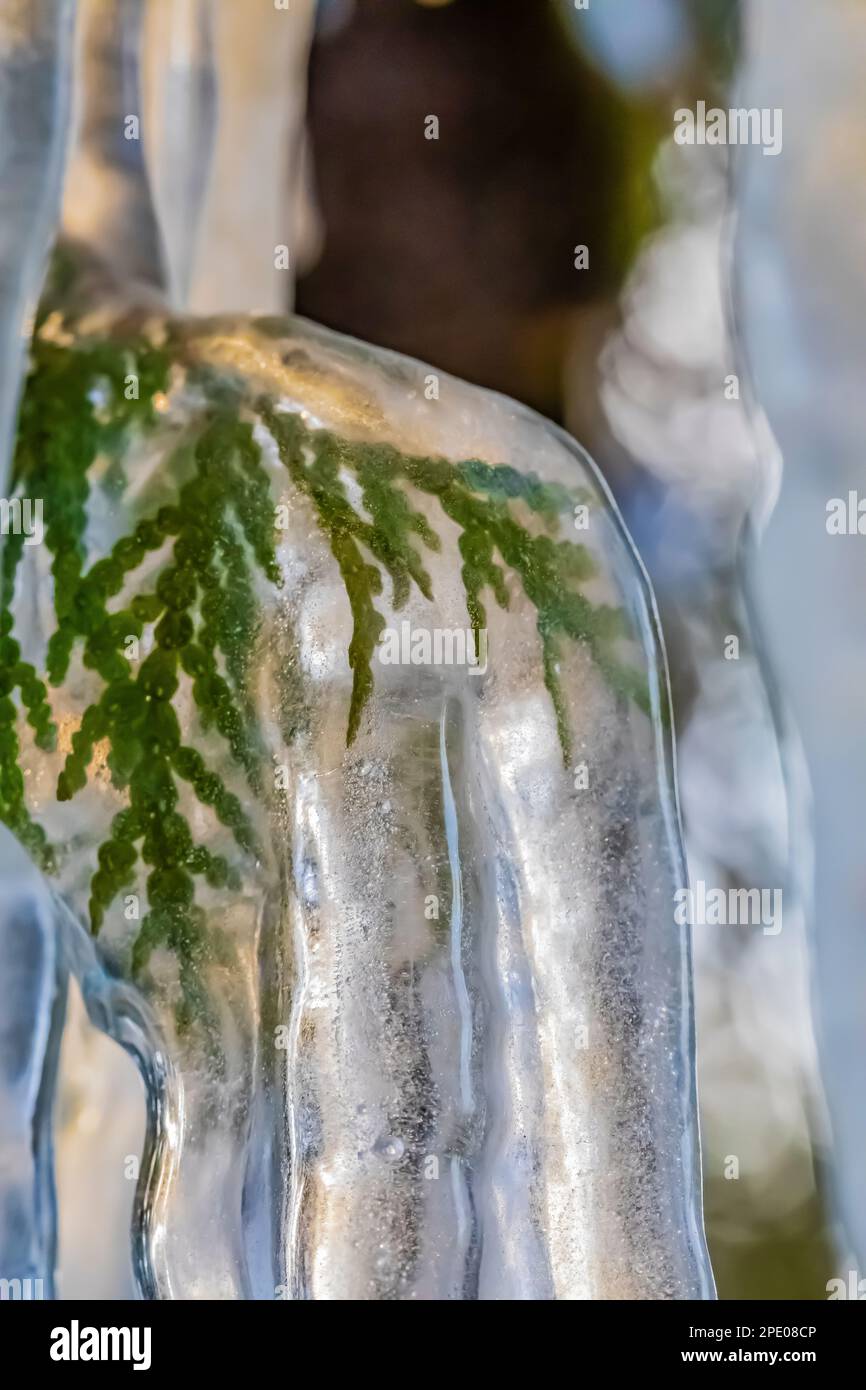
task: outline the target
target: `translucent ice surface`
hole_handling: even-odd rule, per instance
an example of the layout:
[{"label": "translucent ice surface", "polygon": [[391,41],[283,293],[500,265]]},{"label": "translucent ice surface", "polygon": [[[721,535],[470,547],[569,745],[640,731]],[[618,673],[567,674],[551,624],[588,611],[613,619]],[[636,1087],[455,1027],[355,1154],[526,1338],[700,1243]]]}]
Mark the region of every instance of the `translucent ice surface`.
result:
[{"label": "translucent ice surface", "polygon": [[[152,206],[145,159],[147,128],[143,125],[140,38],[146,6],[135,0],[77,0],[78,59],[75,76],[75,129],[64,188],[63,225],[67,233],[89,244],[117,272],[153,287],[162,287],[168,277],[162,232]],[[202,162],[206,167],[206,149],[202,149]]]},{"label": "translucent ice surface", "polygon": [[12,429],[29,322],[38,295],[56,222],[68,125],[72,32],[73,0],[6,0],[0,8],[0,488],[5,483],[8,446]]},{"label": "translucent ice surface", "polygon": [[16,852],[3,845],[3,892],[0,907],[0,1144],[0,1277],[13,1282],[11,1296],[36,1299],[52,1297],[55,1254],[55,1208],[52,1163],[52,1107],[54,1082],[65,1001],[66,969],[47,889],[19,847]]},{"label": "translucent ice surface", "polygon": [[44,544],[18,544],[7,567],[5,659],[13,677],[2,748],[17,746],[23,778],[6,775],[3,813],[52,881],[72,961],[94,1019],[137,1055],[149,1090],[150,1124],[136,1218],[138,1276],[145,1294],[169,1297],[506,1299],[702,1297],[712,1292],[700,1221],[687,928],[675,922],[675,894],[685,881],[671,762],[666,679],[651,595],[642,568],[588,458],[568,437],[517,404],[296,320],[160,320],[78,274],[72,256],[59,280],[72,286],[43,312],[15,457],[18,490],[47,496]]},{"label": "translucent ice surface", "polygon": [[[0,876],[3,882],[0,915],[0,1278],[12,1281],[13,1296],[46,1297],[51,1295],[54,1258],[54,1220],[51,1169],[51,1098],[65,991],[64,972],[45,890],[4,827],[0,827]],[[70,0],[8,0],[0,6],[0,497],[7,498],[8,465],[27,341],[57,218],[68,120],[73,6]]]}]

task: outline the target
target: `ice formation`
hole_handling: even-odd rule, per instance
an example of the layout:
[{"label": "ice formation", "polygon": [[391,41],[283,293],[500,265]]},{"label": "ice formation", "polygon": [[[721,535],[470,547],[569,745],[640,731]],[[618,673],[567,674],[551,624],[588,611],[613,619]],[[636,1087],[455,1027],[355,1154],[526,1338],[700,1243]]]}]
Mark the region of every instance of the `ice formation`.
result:
[{"label": "ice formation", "polygon": [[[9,647],[32,729],[18,725],[25,791],[5,809],[78,922],[91,920],[101,966],[67,923],[92,1009],[143,1056],[155,1109],[141,1226],[140,1272],[146,1289],[170,1295],[485,1298],[693,1296],[708,1288],[699,1223],[687,939],[672,914],[683,871],[668,740],[664,667],[648,585],[615,511],[578,446],[518,405],[294,320],[163,321],[118,301],[84,274],[40,321],[18,447],[18,484],[81,499],[48,526],[44,548],[19,545]],[[379,640],[407,620],[414,631],[486,633],[487,666],[381,662]],[[41,673],[57,684],[58,751],[52,751]]]},{"label": "ice formation", "polygon": [[[3,817],[45,873],[27,889],[30,914],[50,910],[59,938],[40,919],[26,999],[29,1042],[17,1032],[3,1055],[41,1124],[53,1077],[58,975],[71,965],[95,1022],[136,1056],[148,1091],[149,1127],[135,1219],[136,1274],[145,1295],[166,1297],[523,1299],[706,1297],[712,1288],[701,1229],[688,939],[673,914],[684,871],[674,787],[665,672],[651,593],[642,567],[591,462],[572,440],[522,407],[409,361],[291,319],[171,319],[122,279],[117,284],[77,249],[64,256],[37,328],[15,463],[15,488],[45,500],[45,546],[4,545]],[[447,661],[381,661],[381,637],[407,623],[439,652],[484,643],[484,667]],[[50,1210],[34,1267],[51,1268]],[[118,208],[125,217],[140,193],[140,164]],[[46,1209],[25,1195],[25,1224],[38,1229]]]}]

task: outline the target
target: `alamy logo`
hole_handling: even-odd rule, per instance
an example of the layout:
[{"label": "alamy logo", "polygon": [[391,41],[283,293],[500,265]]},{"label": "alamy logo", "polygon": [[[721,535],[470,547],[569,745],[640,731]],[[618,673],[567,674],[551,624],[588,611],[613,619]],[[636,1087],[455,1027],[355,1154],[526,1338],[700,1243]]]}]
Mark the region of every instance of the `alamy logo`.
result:
[{"label": "alamy logo", "polygon": [[679,925],[761,926],[765,935],[775,936],[782,930],[782,889],[734,889],[708,888],[703,880],[697,880],[695,887],[676,890],[674,920]]},{"label": "alamy logo", "polygon": [[826,529],[829,535],[866,535],[866,499],[861,499],[856,490],[850,490],[846,499],[838,498],[830,499],[826,505]]},{"label": "alamy logo", "polygon": [[0,498],[0,535],[7,536],[11,534],[24,536],[26,545],[41,544],[44,532],[43,523],[43,499],[16,498],[10,499]]},{"label": "alamy logo", "polygon": [[706,101],[698,101],[695,112],[688,108],[680,108],[675,113],[675,142],[680,145],[762,145],[764,156],[775,156],[781,152],[783,144],[783,113],[781,108],[734,108],[727,110],[719,108],[707,108]]},{"label": "alamy logo", "polygon": [[866,1279],[859,1278],[859,1271],[852,1269],[847,1272],[847,1280],[838,1277],[829,1279],[825,1285],[829,1301],[847,1300],[862,1301],[866,1300]]},{"label": "alamy logo", "polygon": [[0,1278],[0,1301],[40,1301],[44,1300],[43,1283],[42,1278]]},{"label": "alamy logo", "polygon": [[151,1328],[146,1328],[80,1326],[78,1319],[73,1319],[69,1327],[55,1327],[51,1333],[50,1358],[57,1361],[131,1361],[135,1371],[149,1369],[151,1364]]},{"label": "alamy logo", "polygon": [[446,666],[467,666],[470,674],[482,675],[486,672],[488,662],[487,629],[480,629],[477,633],[472,629],[412,628],[410,622],[403,620],[399,629],[387,628],[383,631],[377,652],[379,661],[385,665]]}]

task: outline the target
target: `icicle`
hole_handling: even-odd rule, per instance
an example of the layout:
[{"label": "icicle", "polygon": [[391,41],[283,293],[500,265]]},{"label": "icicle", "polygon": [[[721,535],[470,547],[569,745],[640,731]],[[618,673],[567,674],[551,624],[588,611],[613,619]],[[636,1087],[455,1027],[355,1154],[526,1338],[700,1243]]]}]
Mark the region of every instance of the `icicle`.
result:
[{"label": "icicle", "polygon": [[[158,218],[166,249],[172,303],[179,308],[187,306],[195,259],[200,254],[199,235],[202,208],[208,184],[219,116],[213,46],[214,0],[151,0],[146,9],[143,58],[146,134],[145,149]],[[247,6],[246,21],[251,22],[253,12]]]},{"label": "icicle", "polygon": [[140,81],[140,48],[143,7],[140,0],[80,0],[79,25],[79,57],[76,88],[76,133],[63,197],[63,232],[86,243],[110,267],[119,279],[136,281],[158,288],[164,287],[166,271],[160,233],[153,208],[144,153],[145,130]]},{"label": "icicle", "polygon": [[[132,353],[154,396],[130,406],[105,382],[105,428],[125,435],[129,488],[109,510],[89,491],[89,561],[109,561],[74,607],[83,613],[118,562],[140,603],[115,618],[116,655],[93,653],[62,680],[63,652],[28,606],[44,556],[22,554],[14,616],[23,658],[61,678],[58,719],[79,732],[63,754],[22,746],[30,813],[56,846],[58,891],[96,931],[105,971],[87,966],[84,993],[100,1024],[140,1052],[155,1121],[140,1214],[142,1288],[169,1297],[501,1299],[706,1296],[712,1289],[701,1232],[687,931],[674,920],[684,870],[672,779],[664,666],[648,582],[590,461],[569,439],[523,408],[406,360],[291,321],[188,322],[136,340],[133,314],[105,332],[125,370]],[[410,622],[409,662],[379,660],[377,638]],[[72,431],[86,380],[61,399]],[[480,664],[465,634],[479,622],[487,635]],[[194,440],[198,485],[177,439]],[[89,349],[87,336],[69,343],[70,365]]]},{"label": "icicle", "polygon": [[[55,1235],[52,1170],[50,1163],[53,1079],[65,1000],[65,978],[46,890],[5,827],[0,825],[0,869],[4,883],[0,911],[0,1118],[4,1159],[0,1176],[0,1278],[10,1281],[11,1297],[39,1299],[52,1296]],[[13,434],[31,321],[57,219],[68,126],[73,6],[71,0],[5,0],[0,6],[0,494],[6,497]]]},{"label": "icicle", "polygon": [[5,0],[0,7],[0,492],[8,476],[8,458],[30,318],[40,289],[48,251],[56,226],[68,128],[73,0]]}]

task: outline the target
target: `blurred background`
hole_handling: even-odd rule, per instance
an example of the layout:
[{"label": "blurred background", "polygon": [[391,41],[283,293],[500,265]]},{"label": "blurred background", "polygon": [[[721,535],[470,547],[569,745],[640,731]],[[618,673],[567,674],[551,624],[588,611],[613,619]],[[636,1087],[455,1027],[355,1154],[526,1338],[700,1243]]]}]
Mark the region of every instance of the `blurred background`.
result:
[{"label": "blurred background", "polygon": [[[694,927],[706,1229],[721,1298],[822,1299],[866,1257],[866,1105],[866,939],[860,847],[866,768],[861,709],[866,667],[864,540],[827,536],[825,504],[861,479],[864,277],[859,251],[866,218],[866,114],[862,109],[866,5],[850,0],[410,0],[299,0],[275,20],[279,7],[213,0],[153,0],[145,8],[143,87],[147,153],[174,303],[195,310],[289,310],[518,398],[564,426],[591,452],[610,483],[653,581],[666,638],[675,708],[682,807],[691,878],[721,887],[784,890],[784,929],[774,936],[753,927]],[[61,1297],[126,1298],[132,1289],[125,1238],[144,1121],[140,1084],[131,1062],[86,1023],[74,987],[62,1052],[57,1166]],[[697,103],[783,111],[783,149],[676,144],[674,112]],[[66,230],[116,237],[93,189],[103,186],[91,121],[100,85],[92,72],[78,98],[80,139],[62,212]],[[200,239],[189,191],[196,179],[208,236]],[[219,134],[200,156],[217,116],[212,71],[220,78]],[[289,274],[274,275],[273,246],[287,246]],[[83,43],[96,0],[81,9]]]},{"label": "blurred background", "polygon": [[[402,0],[333,0],[322,6],[310,61],[307,121],[319,235],[297,278],[296,310],[335,328],[436,363],[471,381],[511,394],[565,425],[590,451],[610,482],[653,580],[662,615],[675,701],[684,818],[692,880],[734,887],[785,887],[785,924],[778,938],[740,927],[695,927],[699,1061],[707,1231],[721,1298],[824,1298],[842,1253],[827,1185],[828,1128],[814,1045],[803,889],[788,871],[793,836],[810,834],[801,820],[804,775],[800,750],[779,703],[769,659],[750,614],[746,555],[751,527],[765,519],[779,488],[779,461],[772,437],[752,401],[748,373],[733,331],[732,211],[742,198],[743,152],[724,147],[676,146],[672,111],[685,106],[778,105],[772,83],[785,69],[779,9],[759,52],[755,7],[724,0],[598,0],[588,5],[494,0],[409,5]],[[742,206],[739,257],[763,278],[778,280],[771,247],[758,245]],[[723,656],[728,634],[740,638],[739,661]],[[804,81],[794,99],[811,104],[818,94]],[[438,118],[438,139],[423,139],[428,116]],[[756,179],[774,163],[758,152]],[[809,25],[800,40],[814,44],[817,25]]]}]

